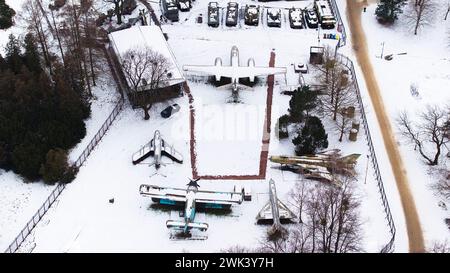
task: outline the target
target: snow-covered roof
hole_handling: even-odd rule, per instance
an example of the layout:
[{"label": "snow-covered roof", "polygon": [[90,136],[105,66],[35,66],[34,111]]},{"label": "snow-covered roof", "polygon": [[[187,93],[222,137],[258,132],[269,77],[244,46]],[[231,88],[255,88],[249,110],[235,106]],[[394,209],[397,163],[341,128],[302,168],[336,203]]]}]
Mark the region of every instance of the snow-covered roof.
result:
[{"label": "snow-covered roof", "polygon": [[324,1],[323,0],[319,1],[316,1],[315,3],[317,7],[317,10],[321,17],[324,17],[333,16],[333,14],[329,5],[328,1]]},{"label": "snow-covered roof", "polygon": [[299,21],[297,20],[301,20],[302,16],[302,12],[301,9],[295,9],[291,10],[291,13],[290,13],[292,20]]},{"label": "snow-covered roof", "polygon": [[171,65],[171,69],[170,73],[172,74],[170,81],[170,85],[176,84],[185,81],[183,74],[178,66],[175,58],[160,28],[157,26],[151,25],[153,26],[134,26],[130,28],[110,33],[109,36],[110,40],[115,52],[120,60],[120,57],[128,50],[142,46],[147,46],[156,52],[160,53],[170,61]]}]

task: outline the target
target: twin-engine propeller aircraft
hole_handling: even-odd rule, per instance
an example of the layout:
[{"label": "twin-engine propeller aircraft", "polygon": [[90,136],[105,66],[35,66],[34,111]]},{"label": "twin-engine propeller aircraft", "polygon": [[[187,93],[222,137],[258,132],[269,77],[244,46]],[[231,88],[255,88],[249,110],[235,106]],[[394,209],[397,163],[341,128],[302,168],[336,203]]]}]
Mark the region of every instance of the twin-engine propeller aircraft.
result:
[{"label": "twin-engine propeller aircraft", "polygon": [[194,180],[189,181],[187,189],[183,189],[157,186],[144,184],[140,186],[140,194],[147,197],[151,197],[152,201],[163,205],[184,206],[184,220],[180,221],[168,220],[166,223],[167,228],[181,231],[187,238],[190,234],[190,230],[195,229],[202,231],[205,231],[209,228],[207,223],[194,222],[197,208],[229,210],[233,204],[241,204],[243,200],[243,194],[240,192],[227,192],[205,191],[199,190],[198,179]]},{"label": "twin-engine propeller aircraft", "polygon": [[262,76],[278,74],[286,74],[287,69],[284,67],[262,67],[256,66],[253,57],[248,60],[247,66],[241,66],[239,59],[239,51],[236,45],[231,48],[230,66],[223,66],[221,58],[217,57],[215,60],[215,65],[187,65],[183,66],[183,70],[186,71],[198,73],[215,76],[216,81],[220,81],[222,77],[230,78],[232,83],[221,86],[220,88],[225,89],[231,88],[233,97],[238,98],[238,93],[240,89],[247,90],[252,90],[252,88],[245,85],[239,84],[239,79],[244,78],[248,78],[250,82],[254,82],[256,76]]},{"label": "twin-engine propeller aircraft", "polygon": [[154,134],[154,138],[150,142],[145,145],[138,151],[132,156],[132,163],[137,164],[141,162],[150,156],[154,156],[154,161],[150,165],[150,166],[154,165],[157,170],[162,165],[166,165],[162,162],[161,158],[163,155],[168,157],[174,161],[178,163],[182,163],[183,159],[182,155],[178,152],[170,145],[162,139],[160,132],[157,129]]}]

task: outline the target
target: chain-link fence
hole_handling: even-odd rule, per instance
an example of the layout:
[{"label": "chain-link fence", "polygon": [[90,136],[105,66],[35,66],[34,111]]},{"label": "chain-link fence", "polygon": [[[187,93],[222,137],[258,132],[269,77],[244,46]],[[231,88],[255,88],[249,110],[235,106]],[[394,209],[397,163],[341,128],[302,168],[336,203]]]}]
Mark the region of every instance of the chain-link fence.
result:
[{"label": "chain-link fence", "polygon": [[393,251],[393,245],[395,238],[396,230],[393,218],[390,209],[389,204],[385,192],[384,186],[379,167],[375,151],[366,116],[359,86],[354,66],[352,61],[347,57],[339,53],[335,55],[337,60],[338,61],[349,69],[354,81],[357,97],[359,105],[361,111],[360,111],[363,127],[365,131],[366,139],[369,149],[372,165],[374,169],[376,178],[377,184],[386,216],[391,235],[390,241],[385,245],[381,251],[382,253],[391,252]]},{"label": "chain-link fence", "polygon": [[[17,251],[21,245],[53,204],[64,189],[66,185],[63,183],[59,183],[53,190],[42,205],[21,231],[16,237],[6,250],[5,253],[13,253]],[[86,160],[93,150],[98,144],[110,127],[111,125],[123,108],[124,100],[120,99],[116,106],[98,131],[78,158],[72,165],[74,168],[79,169]]]},{"label": "chain-link fence", "polygon": [[340,12],[335,0],[329,0],[330,5],[337,22],[337,31],[341,33],[341,37],[339,40],[338,47],[342,47],[346,45],[347,35],[344,23],[343,22]]}]

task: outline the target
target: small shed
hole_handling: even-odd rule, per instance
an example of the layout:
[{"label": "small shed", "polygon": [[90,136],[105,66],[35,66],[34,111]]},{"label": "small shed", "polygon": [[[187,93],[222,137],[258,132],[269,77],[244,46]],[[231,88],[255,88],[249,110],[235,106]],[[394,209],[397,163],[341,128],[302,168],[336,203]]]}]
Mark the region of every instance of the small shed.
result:
[{"label": "small shed", "polygon": [[321,47],[313,46],[310,49],[310,64],[323,64],[324,48],[325,47]]}]

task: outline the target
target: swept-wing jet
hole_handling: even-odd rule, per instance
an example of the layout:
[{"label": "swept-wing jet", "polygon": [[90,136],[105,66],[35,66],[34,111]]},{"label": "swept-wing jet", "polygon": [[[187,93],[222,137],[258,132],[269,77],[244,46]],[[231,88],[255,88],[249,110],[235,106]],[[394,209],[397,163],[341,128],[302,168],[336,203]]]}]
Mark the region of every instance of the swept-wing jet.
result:
[{"label": "swept-wing jet", "polygon": [[243,196],[242,192],[227,192],[205,191],[199,190],[198,180],[191,180],[187,185],[187,189],[164,187],[144,184],[140,186],[140,194],[147,197],[151,197],[152,201],[162,205],[177,206],[184,206],[184,217],[183,221],[168,220],[166,223],[167,228],[172,229],[181,230],[184,234],[188,234],[191,229],[197,229],[201,231],[205,231],[209,228],[207,223],[194,222],[196,213],[196,209],[200,208],[207,209],[221,209],[225,210],[230,209],[233,204],[241,204],[243,200]]},{"label": "swept-wing jet", "polygon": [[143,146],[140,150],[133,154],[132,159],[132,164],[137,164],[141,162],[150,156],[154,156],[154,161],[150,165],[154,165],[157,170],[161,165],[165,165],[161,159],[162,156],[166,156],[178,163],[182,163],[183,159],[182,155],[178,152],[162,138],[160,133],[157,129],[154,134],[154,138],[150,142]]},{"label": "swept-wing jet", "polygon": [[354,175],[354,168],[360,155],[361,154],[352,154],[341,158],[339,150],[330,150],[332,151],[327,151],[313,155],[297,156],[272,156],[268,158],[272,162],[281,164],[286,169],[294,171],[302,174],[307,178],[322,180],[330,182],[335,182],[340,183],[338,181],[334,181],[333,174],[337,173],[341,173],[350,175]]},{"label": "swept-wing jet", "polygon": [[273,225],[275,229],[280,229],[282,221],[293,221],[296,217],[292,211],[284,204],[278,199],[276,191],[275,183],[273,179],[269,179],[269,200],[265,206],[261,210],[258,214],[256,219],[259,224],[260,222],[273,221]]},{"label": "swept-wing jet", "polygon": [[222,77],[230,78],[232,83],[221,86],[222,89],[231,89],[234,97],[237,97],[240,89],[247,90],[251,90],[252,88],[245,85],[239,84],[239,79],[248,77],[250,82],[254,82],[256,76],[262,76],[280,74],[286,74],[286,67],[264,67],[256,66],[253,57],[248,60],[247,66],[240,66],[239,51],[236,45],[231,48],[230,65],[226,66],[222,65],[222,61],[219,57],[215,59],[215,65],[184,65],[182,70],[197,73],[215,76],[216,81],[220,81]]}]

